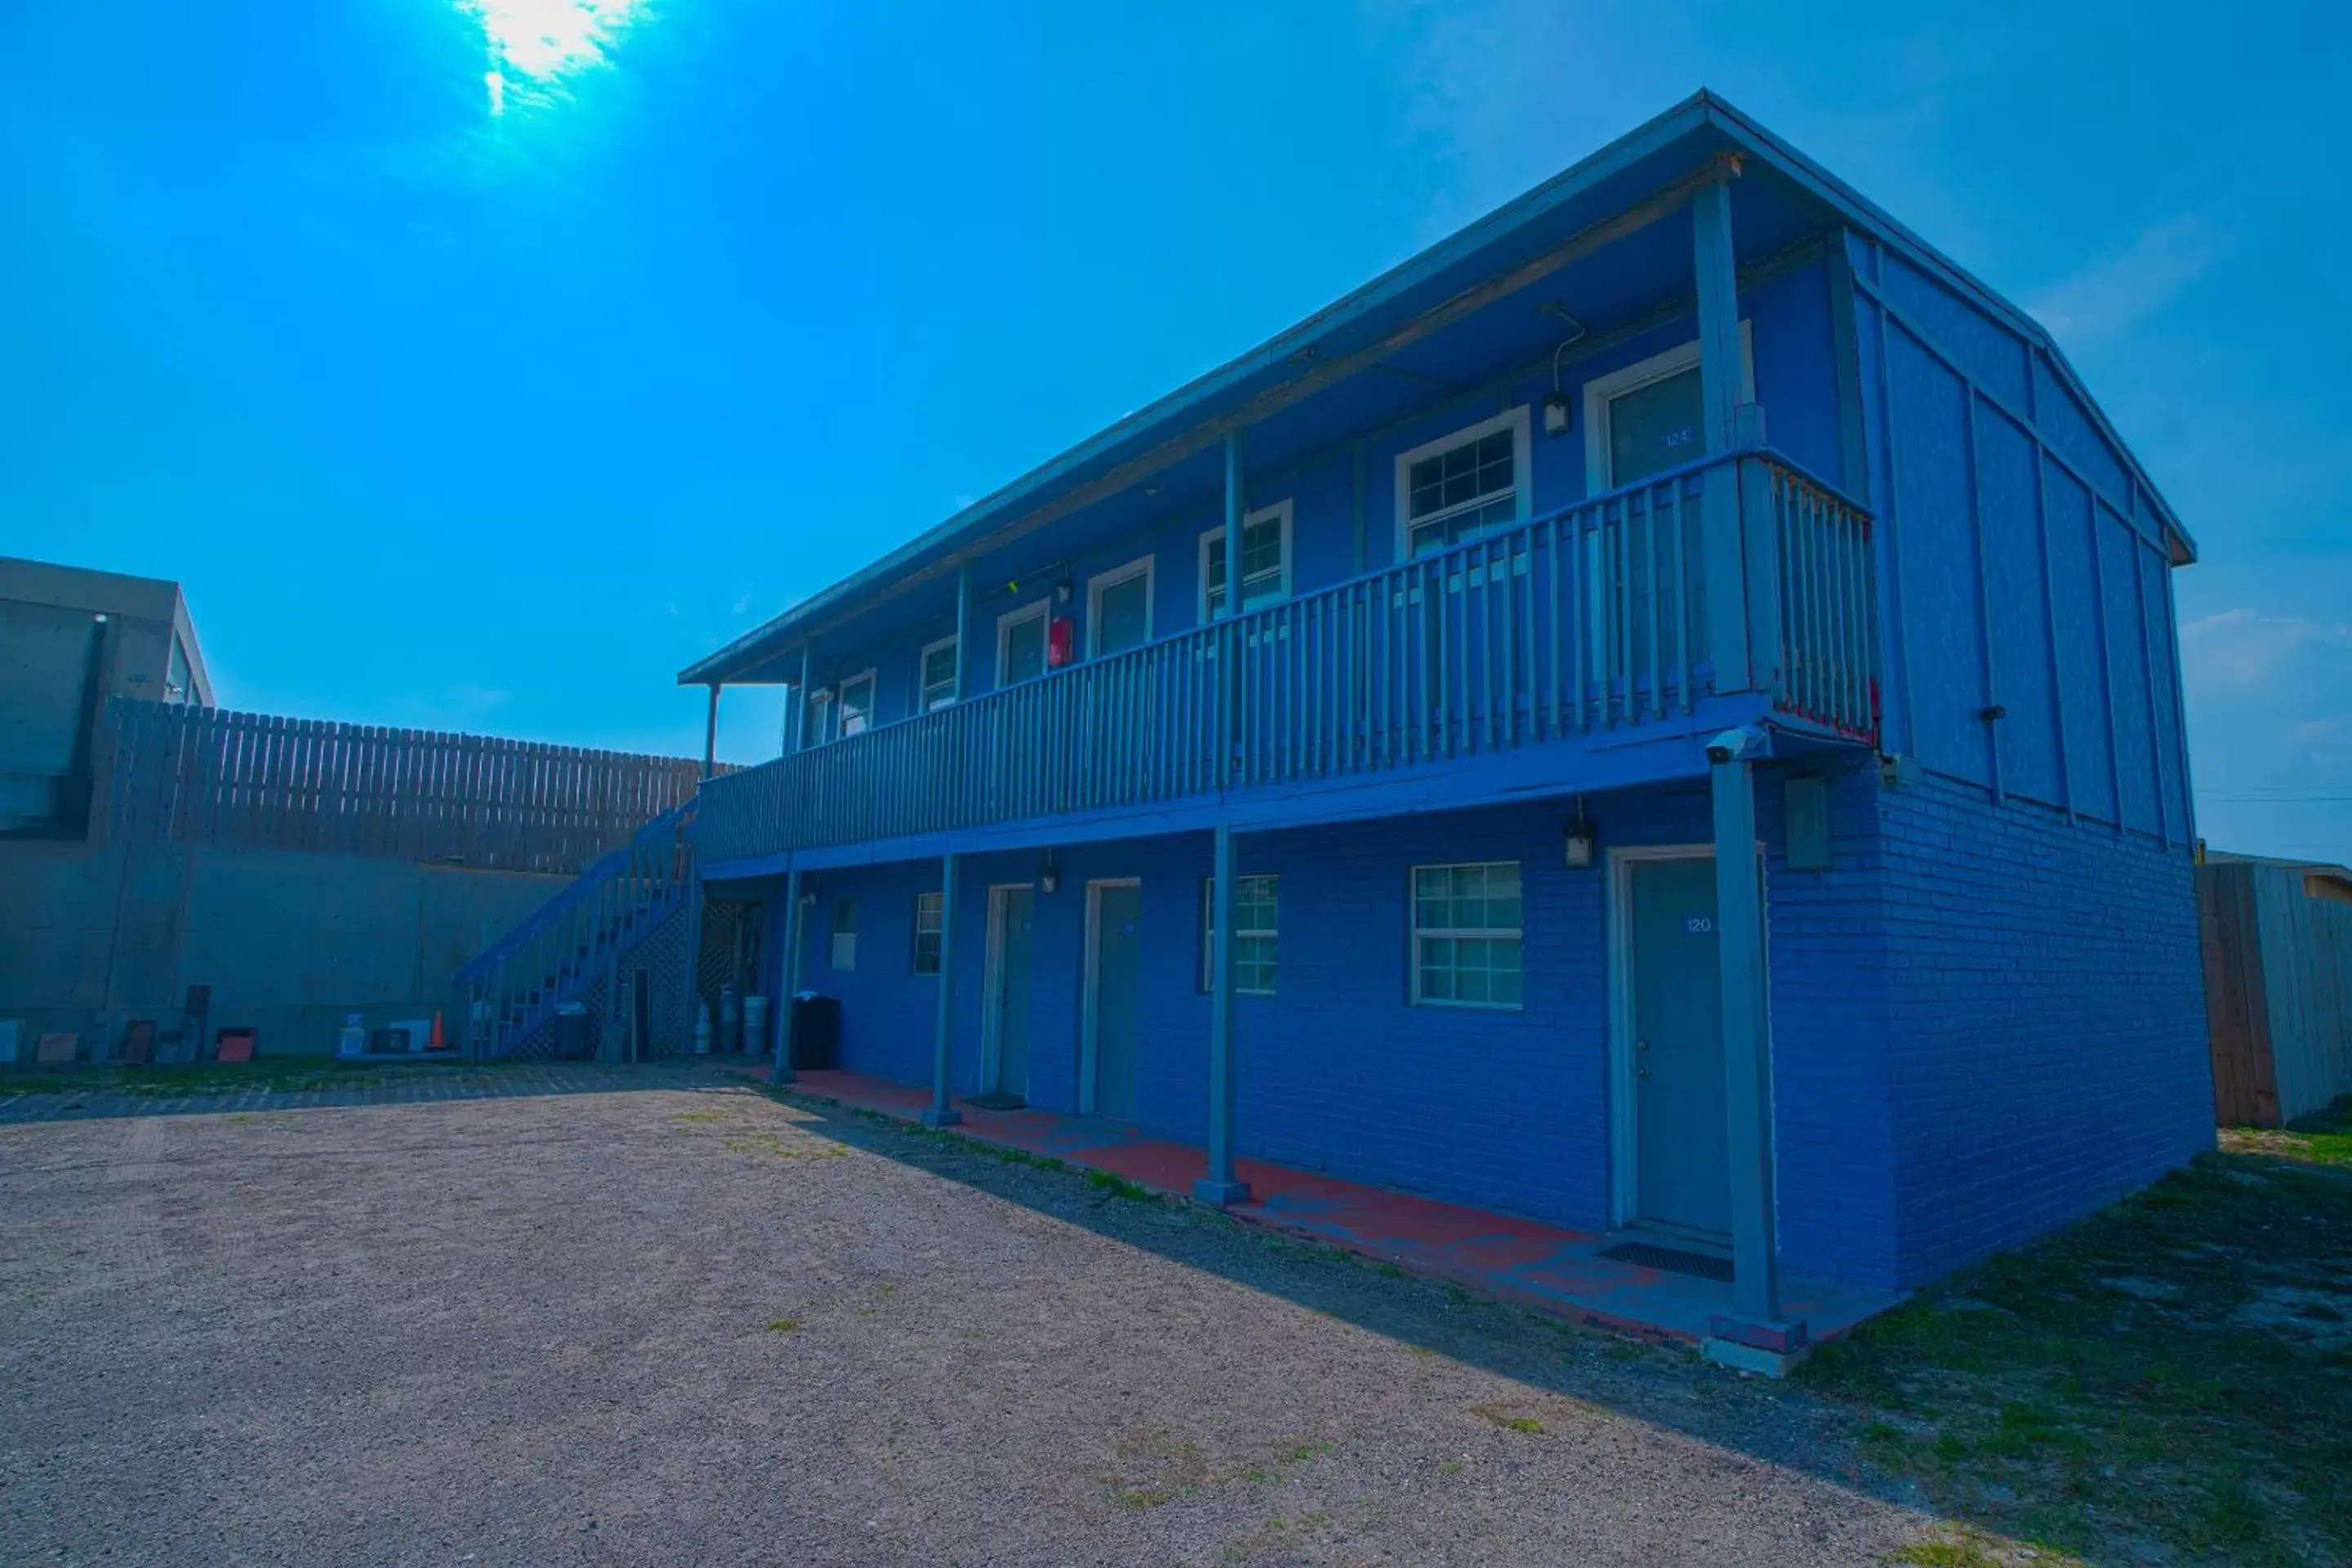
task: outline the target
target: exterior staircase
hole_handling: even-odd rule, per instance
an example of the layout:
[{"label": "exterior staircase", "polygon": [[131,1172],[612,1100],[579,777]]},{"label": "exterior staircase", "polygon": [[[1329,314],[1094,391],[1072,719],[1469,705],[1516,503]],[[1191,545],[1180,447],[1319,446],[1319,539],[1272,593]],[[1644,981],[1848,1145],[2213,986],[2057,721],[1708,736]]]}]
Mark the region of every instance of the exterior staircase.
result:
[{"label": "exterior staircase", "polygon": [[553,1021],[563,1004],[600,1001],[606,1019],[621,1016],[617,983],[624,963],[695,899],[699,888],[691,840],[697,802],[691,799],[647,821],[625,844],[597,862],[452,977],[452,990],[465,1005],[469,1049],[477,1059],[551,1054],[553,1048]]}]

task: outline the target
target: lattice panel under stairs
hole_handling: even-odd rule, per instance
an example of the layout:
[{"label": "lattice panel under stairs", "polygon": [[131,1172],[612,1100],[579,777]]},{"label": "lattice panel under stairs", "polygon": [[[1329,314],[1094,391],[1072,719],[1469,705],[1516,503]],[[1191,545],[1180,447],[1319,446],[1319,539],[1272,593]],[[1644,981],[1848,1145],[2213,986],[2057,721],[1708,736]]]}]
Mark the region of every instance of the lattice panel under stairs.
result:
[{"label": "lattice panel under stairs", "polygon": [[705,902],[698,970],[700,1000],[710,1007],[714,1034],[714,1049],[727,1049],[727,1043],[715,1037],[721,1032],[721,993],[730,981],[736,987],[739,1000],[759,990],[762,973],[761,946],[763,910],[757,902],[709,900]]},{"label": "lattice panel under stairs", "polygon": [[[648,1024],[653,1058],[685,1056],[691,1052],[693,1020],[681,981],[688,912],[683,905],[673,910],[636,945],[620,956],[618,970],[625,998],[635,969],[648,970]],[[627,1035],[615,1026],[609,991],[611,966],[600,966],[575,992],[572,999],[585,1006],[590,1019],[589,1035],[599,1060],[618,1060]],[[506,1052],[509,1059],[547,1059],[555,1055],[557,1037],[554,1019],[551,1016]]]}]

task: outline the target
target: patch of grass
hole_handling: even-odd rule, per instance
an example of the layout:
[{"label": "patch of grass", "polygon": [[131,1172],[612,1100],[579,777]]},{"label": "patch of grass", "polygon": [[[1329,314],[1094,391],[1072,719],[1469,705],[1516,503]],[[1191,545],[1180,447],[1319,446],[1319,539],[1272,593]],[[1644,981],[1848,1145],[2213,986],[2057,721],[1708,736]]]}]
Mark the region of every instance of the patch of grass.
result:
[{"label": "patch of grass", "polygon": [[2226,1152],[2265,1156],[2352,1171],[2352,1095],[2339,1098],[2329,1108],[2275,1130],[2247,1128],[2222,1129],[2220,1134],[2220,1146]]},{"label": "patch of grass", "polygon": [[803,1137],[788,1140],[782,1132],[762,1131],[726,1140],[724,1147],[728,1152],[785,1160],[806,1160],[827,1159],[845,1156],[849,1152],[845,1145],[813,1137]]},{"label": "patch of grass", "polygon": [[1897,1550],[1890,1559],[1892,1563],[1916,1568],[2001,1568],[2000,1561],[1972,1542],[1962,1539],[1915,1542]]},{"label": "patch of grass", "polygon": [[715,1122],[729,1119],[735,1114],[734,1107],[720,1105],[694,1110],[676,1112],[671,1118],[674,1122],[693,1124]]},{"label": "patch of grass", "polygon": [[800,1332],[803,1325],[798,1319],[788,1317],[781,1317],[768,1321],[764,1326],[765,1331],[782,1334],[791,1334]]},{"label": "patch of grass", "polygon": [[1084,1177],[1087,1186],[1120,1199],[1139,1202],[1157,1202],[1156,1195],[1144,1186],[1126,1177],[1104,1170],[1088,1170]]},{"label": "patch of grass", "polygon": [[[2031,1247],[1963,1271],[1820,1353],[1799,1373],[1800,1380],[1856,1409],[1863,1457],[1874,1467],[1916,1479],[1945,1514],[2079,1553],[2132,1537],[2189,1561],[2261,1565],[2352,1560],[2352,1178],[2324,1158],[2263,1152],[2209,1154],[2146,1192]],[[1995,1560],[1974,1539],[1924,1542],[1901,1562],[1962,1566]]]},{"label": "patch of grass", "polygon": [[1472,1413],[1503,1429],[1528,1435],[1541,1435],[1545,1429],[1538,1418],[1525,1413],[1523,1407],[1501,1403],[1489,1403],[1472,1406]]}]

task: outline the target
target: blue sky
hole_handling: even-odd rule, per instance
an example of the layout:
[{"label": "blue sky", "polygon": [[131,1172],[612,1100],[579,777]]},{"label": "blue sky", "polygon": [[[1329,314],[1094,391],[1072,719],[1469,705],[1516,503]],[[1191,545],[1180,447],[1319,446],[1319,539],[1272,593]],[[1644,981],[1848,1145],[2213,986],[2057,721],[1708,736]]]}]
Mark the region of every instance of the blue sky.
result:
[{"label": "blue sky", "polygon": [[[2216,846],[2352,859],[2352,338],[2337,300],[2347,229],[2336,108],[2352,97],[2352,11],[2339,5],[1964,5],[1489,3],[895,5],[695,0],[424,0],[204,7],[78,0],[0,18],[0,552],[181,579],[225,702],[255,710],[682,752],[699,750],[700,696],[670,684],[681,665],[1150,398],[1256,342],[1706,84],[1823,161],[2051,325],[2205,550],[2178,583],[2201,828]],[[731,693],[722,751],[749,761],[773,748],[773,701]],[[504,105],[490,112],[494,33]]]}]

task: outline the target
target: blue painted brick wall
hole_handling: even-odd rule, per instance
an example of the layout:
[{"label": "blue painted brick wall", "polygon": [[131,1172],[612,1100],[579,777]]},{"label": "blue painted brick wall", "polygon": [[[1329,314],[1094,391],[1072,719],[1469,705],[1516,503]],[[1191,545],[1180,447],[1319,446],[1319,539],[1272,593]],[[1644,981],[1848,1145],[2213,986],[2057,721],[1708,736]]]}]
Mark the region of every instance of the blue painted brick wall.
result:
[{"label": "blue painted brick wall", "polygon": [[[2084,1214],[2149,1180],[2211,1140],[2194,918],[2186,853],[1939,781],[1888,792],[1867,767],[1832,779],[1832,867],[1793,871],[1782,853],[1778,777],[1759,783],[1770,943],[1779,1230],[1790,1271],[1887,1286],[1915,1284]],[[1236,1139],[1243,1153],[1591,1229],[1610,1220],[1608,876],[1560,865],[1564,805],[1549,803],[1253,835],[1243,839],[1243,870],[1280,876],[1279,994],[1240,999]],[[1062,891],[1035,900],[1030,1100],[1061,1112],[1077,1109],[1086,882],[1136,876],[1143,885],[1139,1110],[1145,1131],[1195,1142],[1205,1138],[1208,1002],[1199,990],[1201,882],[1210,865],[1205,835],[1077,847],[1059,853]],[[938,884],[933,863],[825,872],[807,934],[803,980],[844,1000],[844,1066],[904,1082],[929,1081],[938,982],[910,973],[914,896]],[[1517,1012],[1416,1007],[1408,1002],[1409,874],[1415,864],[1516,858],[1525,892],[1526,1005]],[[1025,853],[966,858],[959,910],[954,1085],[971,1094],[980,1083],[983,948],[988,885],[1034,879],[1043,857]],[[1587,808],[1603,847],[1705,842],[1711,826],[1703,788],[1595,796]],[[852,973],[828,967],[831,908],[845,893],[859,899],[860,963]]]},{"label": "blue painted brick wall", "polygon": [[2213,1142],[2210,1078],[2189,850],[2013,800],[1996,809],[1981,791],[1931,776],[1918,785],[1885,793],[1879,805],[1892,1032],[1887,1064],[1900,1146],[1896,1176],[1902,1283],[1919,1283],[2084,1215],[2158,1177]]}]

